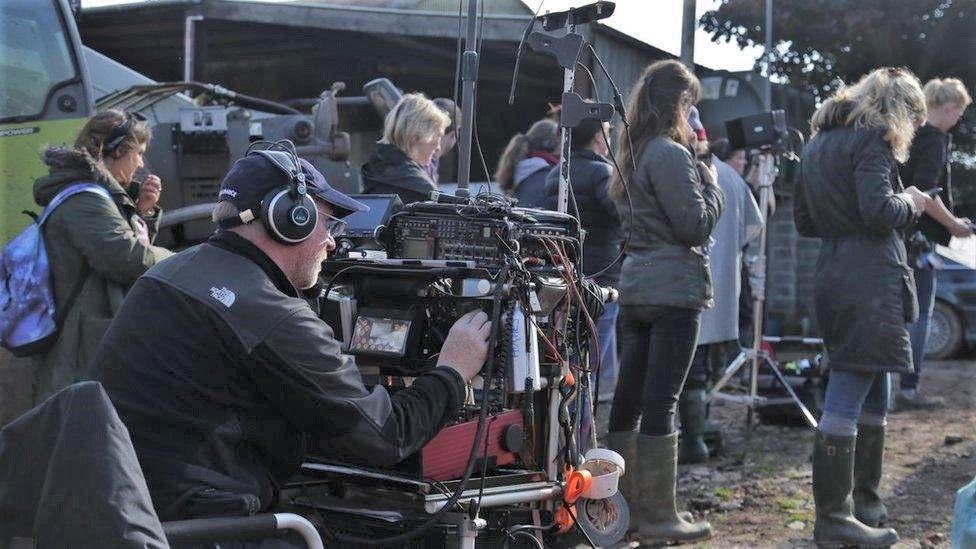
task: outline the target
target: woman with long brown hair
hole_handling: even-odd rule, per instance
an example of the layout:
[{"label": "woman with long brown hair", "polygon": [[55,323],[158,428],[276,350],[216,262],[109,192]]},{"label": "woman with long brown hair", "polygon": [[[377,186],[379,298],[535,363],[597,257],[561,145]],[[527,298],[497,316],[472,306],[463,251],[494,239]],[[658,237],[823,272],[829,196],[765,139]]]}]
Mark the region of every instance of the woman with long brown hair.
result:
[{"label": "woman with long brown hair", "polygon": [[512,137],[501,155],[496,172],[496,178],[502,191],[518,200],[518,207],[544,208],[546,204],[546,178],[550,170],[559,160],[559,146],[558,125],[553,120],[543,119],[536,122],[524,133],[519,133]]},{"label": "woman with long brown hair", "polygon": [[817,322],[825,344],[829,376],[822,415],[813,450],[813,488],[816,511],[814,539],[818,544],[887,547],[899,539],[894,529],[877,527],[885,523],[888,514],[879,494],[889,387],[889,372],[911,373],[913,369],[911,347],[906,325],[919,315],[913,278],[902,236],[921,213],[933,209],[936,202],[913,186],[903,190],[898,175],[898,162],[905,162],[914,133],[926,120],[926,99],[916,77],[905,69],[883,68],[871,72],[854,85],[842,88],[818,109],[811,120],[812,139],[804,149],[800,180],[795,193],[795,220],[799,234],[823,240],[816,268],[814,302]]},{"label": "woman with long brown hair", "polygon": [[[703,249],[722,210],[724,200],[713,170],[694,159],[688,115],[699,98],[700,85],[696,77],[679,62],[668,59],[648,66],[631,91],[628,108],[634,121],[621,138],[618,154],[620,168],[610,187],[621,211],[627,208],[624,185],[628,185],[633,209],[630,241],[621,274],[618,329],[622,350],[620,370],[610,417],[608,441],[628,462],[628,474],[622,479],[624,495],[631,507],[631,528],[642,544],[698,541],[712,536],[708,522],[692,522],[689,515],[675,511],[678,437],[674,420],[677,403],[694,354],[701,310],[710,305],[712,294],[707,258]],[[634,171],[628,139],[632,140],[637,157]]]},{"label": "woman with long brown hair", "polygon": [[[116,110],[106,110],[93,115],[80,131],[73,148],[49,147],[42,156],[51,173],[35,181],[33,192],[37,205],[45,206],[61,191],[76,183],[94,183],[104,188],[110,198],[87,192],[71,196],[55,209],[43,226],[43,236],[50,264],[54,294],[60,325],[57,342],[39,360],[36,371],[35,404],[62,388],[85,377],[90,360],[108,325],[120,307],[124,294],[135,280],[157,262],[171,255],[169,251],[152,244],[160,218],[159,198],[163,184],[157,176],[149,174],[141,184],[134,183],[135,174],[143,165],[143,157],[150,138],[148,124],[132,114]],[[129,193],[138,184],[138,192]]]}]

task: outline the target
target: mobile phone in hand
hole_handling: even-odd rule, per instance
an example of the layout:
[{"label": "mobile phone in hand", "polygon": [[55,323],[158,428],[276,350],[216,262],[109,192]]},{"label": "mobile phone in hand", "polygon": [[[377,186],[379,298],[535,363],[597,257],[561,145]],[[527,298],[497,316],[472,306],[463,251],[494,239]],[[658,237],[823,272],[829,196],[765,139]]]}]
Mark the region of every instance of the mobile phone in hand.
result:
[{"label": "mobile phone in hand", "polygon": [[931,198],[933,198],[940,194],[943,190],[943,188],[941,187],[935,187],[933,188],[928,190],[922,191],[924,195],[925,194]]}]

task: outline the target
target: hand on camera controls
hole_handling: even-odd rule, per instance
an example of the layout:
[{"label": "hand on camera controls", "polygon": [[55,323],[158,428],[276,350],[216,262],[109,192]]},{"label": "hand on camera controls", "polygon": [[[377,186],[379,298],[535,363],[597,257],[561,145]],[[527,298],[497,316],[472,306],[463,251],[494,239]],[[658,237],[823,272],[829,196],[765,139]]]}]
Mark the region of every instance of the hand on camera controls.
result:
[{"label": "hand on camera controls", "polygon": [[468,313],[457,320],[451,328],[440,351],[438,362],[438,366],[447,366],[455,370],[466,382],[478,374],[485,362],[488,346],[487,341],[491,331],[491,323],[486,313],[480,310],[476,310]]},{"label": "hand on camera controls", "polygon": [[911,200],[914,212],[918,215],[925,211],[933,199],[913,185],[904,190],[904,194]]}]

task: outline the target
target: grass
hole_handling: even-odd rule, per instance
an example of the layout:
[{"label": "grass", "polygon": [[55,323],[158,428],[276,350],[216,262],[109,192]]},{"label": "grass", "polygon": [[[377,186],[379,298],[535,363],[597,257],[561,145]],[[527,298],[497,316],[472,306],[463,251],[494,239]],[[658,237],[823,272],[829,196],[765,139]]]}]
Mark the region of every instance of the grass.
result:
[{"label": "grass", "polygon": [[713,490],[713,494],[718,498],[722,500],[728,500],[732,498],[733,494],[731,489],[727,487],[718,487]]}]

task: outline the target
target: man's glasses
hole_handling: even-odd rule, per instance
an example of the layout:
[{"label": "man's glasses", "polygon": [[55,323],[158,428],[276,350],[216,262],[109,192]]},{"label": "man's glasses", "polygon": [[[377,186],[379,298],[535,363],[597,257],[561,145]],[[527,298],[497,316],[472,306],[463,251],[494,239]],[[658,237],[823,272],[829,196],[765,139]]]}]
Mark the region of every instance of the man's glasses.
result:
[{"label": "man's glasses", "polygon": [[317,209],[319,215],[324,219],[328,233],[335,239],[344,235],[347,227],[347,222],[322,211],[323,210]]}]

